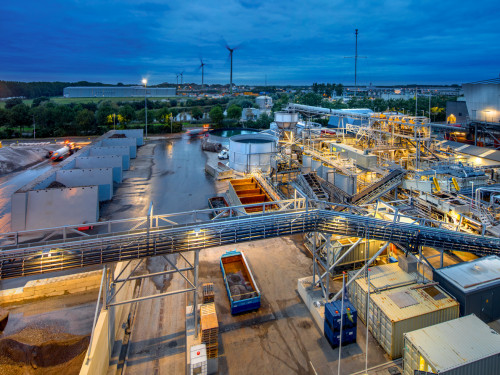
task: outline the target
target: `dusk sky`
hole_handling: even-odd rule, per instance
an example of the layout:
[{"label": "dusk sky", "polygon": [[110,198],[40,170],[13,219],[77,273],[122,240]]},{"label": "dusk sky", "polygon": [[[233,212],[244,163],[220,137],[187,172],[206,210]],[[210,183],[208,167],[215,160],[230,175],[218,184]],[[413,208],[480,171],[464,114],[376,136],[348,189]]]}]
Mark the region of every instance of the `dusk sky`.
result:
[{"label": "dusk sky", "polygon": [[498,0],[463,1],[435,0],[404,1],[400,0],[329,1],[217,0],[154,1],[59,0],[3,0],[0,5],[1,22],[0,79],[27,81],[99,81],[107,83],[138,83],[146,76],[151,84],[176,81],[176,73],[184,71],[184,82],[201,82],[201,73],[198,69],[200,55],[206,61],[205,83],[229,83],[228,51],[224,47],[226,41],[230,46],[241,45],[234,53],[234,83],[239,84],[264,84],[267,75],[267,84],[310,84],[314,82],[354,83],[354,60],[343,57],[354,55],[355,43],[354,29],[359,28],[358,54],[367,58],[358,59],[358,84],[461,83],[498,77],[500,72],[500,33],[498,23],[500,4]]}]

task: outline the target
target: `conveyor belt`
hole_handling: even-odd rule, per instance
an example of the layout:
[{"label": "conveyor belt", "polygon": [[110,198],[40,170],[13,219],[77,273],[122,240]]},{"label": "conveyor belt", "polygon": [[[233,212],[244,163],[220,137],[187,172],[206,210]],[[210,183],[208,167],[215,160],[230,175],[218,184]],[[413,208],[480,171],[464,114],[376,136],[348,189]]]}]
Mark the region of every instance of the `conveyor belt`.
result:
[{"label": "conveyor belt", "polygon": [[[441,229],[389,221],[327,209],[297,209],[286,211],[279,211],[256,216],[246,216],[177,225],[170,225],[147,230],[100,235],[56,241],[40,245],[32,244],[28,247],[17,246],[0,252],[0,279],[3,279],[83,267],[178,252],[197,250],[217,246],[315,231],[355,237],[364,237],[398,243],[408,247],[417,242],[421,245],[444,249],[470,252],[479,255],[500,254],[500,239],[462,233]],[[49,257],[41,257],[42,252],[51,250],[55,253]]]},{"label": "conveyor belt", "polygon": [[393,170],[390,174],[386,176],[376,183],[364,189],[360,192],[353,196],[351,202],[353,204],[360,205],[369,203],[379,198],[400,184],[405,174],[405,172],[401,170]]}]

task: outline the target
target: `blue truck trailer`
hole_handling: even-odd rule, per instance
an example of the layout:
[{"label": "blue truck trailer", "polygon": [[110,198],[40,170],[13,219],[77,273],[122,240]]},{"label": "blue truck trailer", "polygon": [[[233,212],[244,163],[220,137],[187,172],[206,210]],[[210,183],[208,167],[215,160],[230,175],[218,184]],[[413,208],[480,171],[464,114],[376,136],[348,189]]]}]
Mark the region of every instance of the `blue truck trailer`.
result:
[{"label": "blue truck trailer", "polygon": [[261,294],[256,284],[245,257],[242,251],[233,250],[227,252],[221,256],[220,264],[230,304],[232,315],[254,310],[260,309],[261,301]]}]

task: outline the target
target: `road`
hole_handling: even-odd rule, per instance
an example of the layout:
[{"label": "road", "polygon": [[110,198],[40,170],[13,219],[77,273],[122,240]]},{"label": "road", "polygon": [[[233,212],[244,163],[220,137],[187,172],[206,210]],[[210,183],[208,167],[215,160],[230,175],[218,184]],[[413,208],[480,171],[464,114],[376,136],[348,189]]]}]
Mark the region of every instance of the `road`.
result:
[{"label": "road", "polygon": [[[207,199],[215,194],[214,182],[204,171],[206,157],[201,149],[200,140],[184,137],[180,139],[165,139],[150,141],[138,150],[138,157],[132,163],[131,170],[125,172],[123,182],[116,191],[112,201],[101,208],[101,216],[102,220],[110,220],[137,217],[146,215],[151,201],[156,213],[172,213],[207,208]],[[183,373],[185,369],[185,318],[186,294],[179,294],[163,298],[144,301],[138,304],[136,319],[132,329],[129,352],[126,362],[126,374],[162,374]],[[142,296],[186,288],[185,282],[180,275],[176,274],[169,278],[162,276],[143,280],[141,288]],[[158,272],[171,269],[165,257],[148,258],[145,268],[141,272]],[[183,266],[176,255],[170,255],[168,259],[179,266]],[[117,369],[111,367],[110,374]]]}]

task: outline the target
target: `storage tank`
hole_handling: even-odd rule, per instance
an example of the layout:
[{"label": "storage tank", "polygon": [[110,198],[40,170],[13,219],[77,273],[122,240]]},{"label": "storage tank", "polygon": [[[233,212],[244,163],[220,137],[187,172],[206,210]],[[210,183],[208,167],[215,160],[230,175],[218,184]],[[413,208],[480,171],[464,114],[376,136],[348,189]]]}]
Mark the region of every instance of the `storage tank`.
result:
[{"label": "storage tank", "polygon": [[302,156],[302,173],[308,173],[311,171],[312,161],[312,156],[308,154],[304,153]]},{"label": "storage tank", "polygon": [[312,157],[311,166],[311,171],[313,171],[317,172],[318,175],[320,175],[321,164],[322,164],[321,160],[314,157]]},{"label": "storage tank", "polygon": [[280,129],[288,129],[295,128],[296,125],[298,121],[298,113],[280,112],[276,112],[275,115],[275,121],[277,125]]},{"label": "storage tank", "polygon": [[256,103],[259,107],[261,109],[267,109],[272,107],[272,98],[268,96],[258,96],[255,101],[256,101]]},{"label": "storage tank", "polygon": [[265,134],[248,134],[246,135],[239,135],[231,137],[229,143],[229,167],[239,172],[248,173],[252,172],[254,170],[259,169],[265,172],[269,172],[270,168],[271,156],[277,152],[277,142],[276,138]]},{"label": "storage tank", "polygon": [[321,177],[325,180],[333,184],[334,180],[334,173],[335,169],[330,165],[329,164],[323,163],[322,168],[322,172],[321,170],[322,175]]}]

